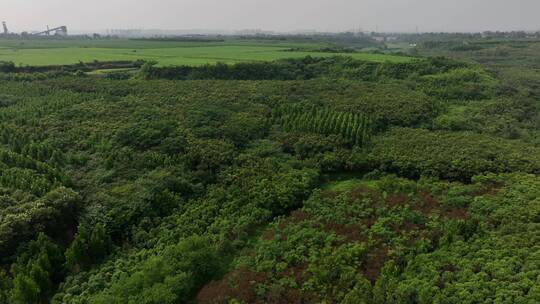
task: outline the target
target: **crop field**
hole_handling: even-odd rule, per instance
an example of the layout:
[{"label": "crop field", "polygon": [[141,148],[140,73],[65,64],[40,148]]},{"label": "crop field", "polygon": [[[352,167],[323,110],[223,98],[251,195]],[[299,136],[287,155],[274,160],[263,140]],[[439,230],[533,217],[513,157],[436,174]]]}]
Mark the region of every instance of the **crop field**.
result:
[{"label": "crop field", "polygon": [[174,42],[117,40],[111,41],[104,40],[92,41],[79,40],[37,41],[0,40],[0,61],[11,61],[18,65],[26,65],[39,66],[73,64],[81,62],[100,61],[135,60],[141,59],[151,61],[157,61],[159,66],[180,65],[190,65],[195,66],[219,62],[230,63],[261,61],[268,61],[287,58],[301,58],[309,55],[314,57],[345,56],[350,56],[356,59],[378,62],[407,62],[413,59],[409,57],[367,53],[329,53],[313,51],[290,51],[294,48],[316,49],[326,45],[314,43],[300,43],[276,41],[240,41],[208,42]]}]

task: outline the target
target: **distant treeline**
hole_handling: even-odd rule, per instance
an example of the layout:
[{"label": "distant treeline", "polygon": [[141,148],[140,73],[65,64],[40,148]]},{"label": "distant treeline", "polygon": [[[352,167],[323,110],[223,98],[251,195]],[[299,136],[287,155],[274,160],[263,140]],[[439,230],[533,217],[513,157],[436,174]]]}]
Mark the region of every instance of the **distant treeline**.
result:
[{"label": "distant treeline", "polygon": [[380,33],[380,35],[386,36],[391,35],[396,41],[413,43],[438,42],[453,42],[474,41],[475,43],[492,42],[497,43],[501,41],[501,40],[509,42],[515,41],[532,40],[540,38],[540,31],[534,32],[517,31],[507,32],[499,32],[485,31],[487,32],[467,33],[449,33],[441,32],[419,33],[402,33],[388,34]]},{"label": "distant treeline", "polygon": [[313,52],[332,53],[353,53],[357,52],[357,50],[353,48],[341,47],[330,47],[314,48],[299,47],[295,48],[291,48],[282,51],[289,52]]},{"label": "distant treeline", "polygon": [[385,77],[396,79],[404,79],[413,74],[422,76],[443,73],[453,69],[468,66],[464,63],[442,58],[434,58],[407,63],[381,63],[362,61],[346,57],[314,58],[309,56],[301,59],[287,59],[271,62],[261,62],[239,63],[232,65],[220,63],[213,65],[205,65],[197,67],[187,66],[156,67],[146,63],[141,70],[141,75],[146,79],[166,79],[183,80],[200,79],[237,80],[289,80],[310,79],[327,76],[366,80],[375,80]]},{"label": "distant treeline", "polygon": [[130,39],[128,40],[135,41],[148,41],[169,42],[223,42],[227,41],[225,39],[209,37],[205,36],[196,37],[190,36],[191,37],[179,36],[176,36],[172,37],[160,37],[140,38],[136,38]]},{"label": "distant treeline", "polygon": [[0,73],[36,73],[57,72],[61,71],[70,72],[75,72],[79,71],[86,72],[103,69],[112,69],[135,68],[141,67],[146,62],[139,60],[135,61],[94,61],[85,63],[81,62],[76,64],[68,65],[33,66],[18,66],[11,62],[4,62],[0,61]]},{"label": "distant treeline", "polygon": [[270,62],[259,62],[239,63],[231,65],[220,63],[214,65],[157,67],[149,63],[144,64],[140,70],[140,77],[144,79],[195,80],[306,80],[318,78],[361,80],[375,82],[387,80],[409,80],[413,83],[422,83],[416,88],[431,96],[446,100],[451,99],[471,100],[489,98],[495,95],[496,82],[490,74],[474,65],[442,57],[425,59],[404,63],[383,62],[383,63],[363,61],[343,56],[324,58],[315,58],[309,56],[299,59],[287,59]]},{"label": "distant treeline", "polygon": [[377,41],[370,36],[362,33],[358,33],[346,32],[347,33],[327,34],[309,34],[287,35],[260,34],[254,35],[231,36],[243,40],[265,40],[272,41],[313,42],[321,42],[330,44],[334,46],[344,47],[365,48],[377,48],[383,46],[383,44]]}]

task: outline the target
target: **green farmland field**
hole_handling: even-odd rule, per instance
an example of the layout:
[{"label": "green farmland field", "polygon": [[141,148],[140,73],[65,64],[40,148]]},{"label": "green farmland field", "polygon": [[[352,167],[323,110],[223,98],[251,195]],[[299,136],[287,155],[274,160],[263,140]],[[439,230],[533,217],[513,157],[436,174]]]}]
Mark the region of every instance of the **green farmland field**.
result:
[{"label": "green farmland field", "polygon": [[312,43],[241,41],[209,42],[171,42],[116,40],[79,41],[75,40],[49,40],[27,41],[5,40],[0,42],[0,61],[11,61],[19,65],[29,65],[36,66],[74,64],[79,62],[129,60],[135,60],[139,59],[156,61],[160,66],[175,65],[200,65],[219,62],[230,63],[253,61],[267,61],[288,58],[298,58],[310,55],[316,57],[324,57],[340,55],[351,56],[357,59],[380,62],[386,61],[397,62],[406,62],[412,59],[408,57],[366,53],[330,53],[303,51],[287,51],[292,48],[317,48],[325,45]]}]

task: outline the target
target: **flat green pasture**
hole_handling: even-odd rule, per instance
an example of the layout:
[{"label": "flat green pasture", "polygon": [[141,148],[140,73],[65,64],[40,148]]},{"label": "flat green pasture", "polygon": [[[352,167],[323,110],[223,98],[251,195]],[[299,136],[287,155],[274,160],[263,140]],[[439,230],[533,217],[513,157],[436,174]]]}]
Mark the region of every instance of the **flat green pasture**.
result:
[{"label": "flat green pasture", "polygon": [[95,41],[73,40],[44,40],[30,41],[5,40],[0,42],[0,61],[11,61],[19,65],[39,66],[73,64],[81,62],[100,61],[133,60],[139,59],[157,61],[159,66],[178,65],[190,65],[195,66],[220,62],[227,63],[258,61],[268,61],[287,58],[301,58],[309,55],[313,57],[348,56],[358,59],[379,62],[389,61],[394,62],[407,62],[413,60],[409,57],[366,53],[328,53],[304,51],[300,52],[286,50],[293,48],[316,48],[324,45],[313,43],[300,43],[277,41],[236,41],[214,42],[175,42],[116,40],[99,40]]}]

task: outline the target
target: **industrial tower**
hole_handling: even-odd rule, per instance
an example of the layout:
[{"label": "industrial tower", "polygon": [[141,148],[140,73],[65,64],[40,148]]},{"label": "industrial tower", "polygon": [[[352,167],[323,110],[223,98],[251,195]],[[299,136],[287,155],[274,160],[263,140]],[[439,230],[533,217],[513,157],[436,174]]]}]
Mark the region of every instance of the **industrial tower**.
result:
[{"label": "industrial tower", "polygon": [[67,26],[62,26],[50,29],[48,25],[47,27],[47,29],[48,30],[33,34],[36,35],[44,35],[48,36],[52,34],[59,36],[67,36],[68,34]]},{"label": "industrial tower", "polygon": [[10,34],[9,33],[6,22],[4,21],[2,21],[3,30],[3,34],[6,35]]}]

